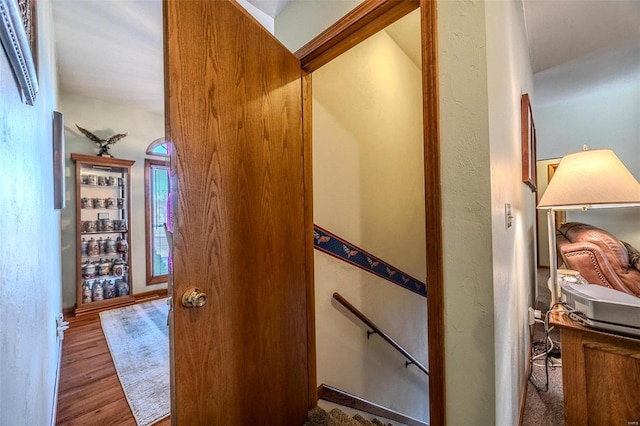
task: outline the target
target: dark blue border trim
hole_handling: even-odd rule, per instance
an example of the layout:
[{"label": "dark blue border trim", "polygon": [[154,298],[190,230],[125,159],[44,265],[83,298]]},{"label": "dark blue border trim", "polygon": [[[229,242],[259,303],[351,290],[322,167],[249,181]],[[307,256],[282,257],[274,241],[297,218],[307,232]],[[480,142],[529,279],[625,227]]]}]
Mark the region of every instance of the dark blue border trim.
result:
[{"label": "dark blue border trim", "polygon": [[422,296],[426,298],[426,284],[405,273],[356,246],[343,239],[314,224],[314,248],[325,253],[351,264],[376,275]]}]

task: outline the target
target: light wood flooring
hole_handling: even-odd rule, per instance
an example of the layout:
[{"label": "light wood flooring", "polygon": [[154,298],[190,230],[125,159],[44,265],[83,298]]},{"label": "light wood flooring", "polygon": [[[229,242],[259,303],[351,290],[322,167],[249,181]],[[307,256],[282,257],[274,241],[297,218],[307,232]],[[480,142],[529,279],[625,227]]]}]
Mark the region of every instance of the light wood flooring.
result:
[{"label": "light wood flooring", "polygon": [[[137,426],[121,386],[101,326],[97,313],[69,319],[70,326],[66,333],[63,341],[56,425],[126,425]],[[156,426],[170,426],[170,417],[159,421]]]}]

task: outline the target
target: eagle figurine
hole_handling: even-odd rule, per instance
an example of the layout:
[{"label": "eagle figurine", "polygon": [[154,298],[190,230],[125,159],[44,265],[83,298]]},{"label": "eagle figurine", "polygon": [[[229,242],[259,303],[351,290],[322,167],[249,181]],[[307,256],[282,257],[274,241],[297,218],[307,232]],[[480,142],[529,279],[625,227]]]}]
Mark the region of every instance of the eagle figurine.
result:
[{"label": "eagle figurine", "polygon": [[110,145],[114,144],[121,139],[127,136],[129,133],[124,133],[116,134],[106,139],[102,139],[85,129],[80,127],[76,123],[76,126],[80,132],[86,136],[87,138],[96,143],[100,148],[100,152],[96,155],[100,156],[113,157],[109,152]]}]

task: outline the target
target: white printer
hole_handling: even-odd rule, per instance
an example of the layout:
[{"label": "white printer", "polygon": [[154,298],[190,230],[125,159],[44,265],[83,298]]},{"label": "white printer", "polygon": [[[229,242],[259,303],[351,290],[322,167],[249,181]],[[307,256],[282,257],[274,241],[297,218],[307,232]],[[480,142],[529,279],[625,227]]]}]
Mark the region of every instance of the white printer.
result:
[{"label": "white printer", "polygon": [[599,285],[589,284],[580,285],[576,284],[561,285],[561,301],[576,311],[569,314],[570,318],[586,326],[604,330],[636,336],[640,337],[640,298],[623,292]]}]

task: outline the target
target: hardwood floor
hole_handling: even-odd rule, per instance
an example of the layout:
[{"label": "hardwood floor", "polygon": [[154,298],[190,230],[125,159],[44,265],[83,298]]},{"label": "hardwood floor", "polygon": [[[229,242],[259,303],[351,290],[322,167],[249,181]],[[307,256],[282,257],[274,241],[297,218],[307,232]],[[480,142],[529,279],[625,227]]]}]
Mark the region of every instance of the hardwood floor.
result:
[{"label": "hardwood floor", "polygon": [[[101,326],[97,312],[78,318],[68,318],[70,325],[63,341],[56,425],[137,425],[134,418],[119,381]],[[166,418],[155,424],[159,426],[170,426],[170,418]]]}]

